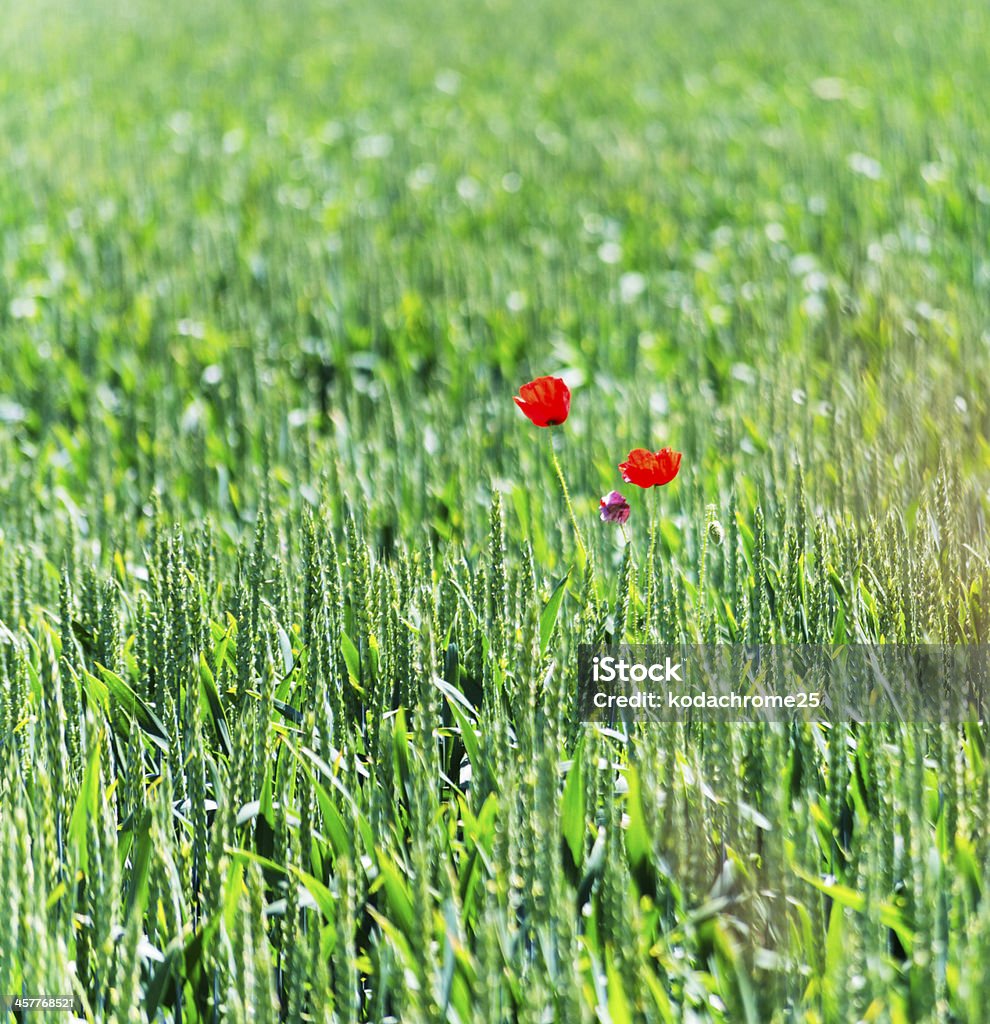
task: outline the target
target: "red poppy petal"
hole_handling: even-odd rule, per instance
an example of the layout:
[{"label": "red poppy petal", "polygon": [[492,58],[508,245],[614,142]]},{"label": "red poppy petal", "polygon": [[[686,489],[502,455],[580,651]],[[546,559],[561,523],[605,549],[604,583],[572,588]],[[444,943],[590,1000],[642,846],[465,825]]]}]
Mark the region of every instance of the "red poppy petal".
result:
[{"label": "red poppy petal", "polygon": [[629,463],[622,463],[619,468],[621,469],[623,481],[640,487],[648,487],[652,485],[648,475],[644,473],[641,469]]},{"label": "red poppy petal", "polygon": [[656,452],[657,483],[661,485],[668,483],[675,478],[679,470],[682,454],[668,447]]},{"label": "red poppy petal", "polygon": [[666,447],[656,453],[640,448],[631,451],[626,461],[618,465],[625,481],[644,488],[666,485],[678,474],[682,454]]},{"label": "red poppy petal", "polygon": [[521,386],[519,390],[520,395],[524,400],[534,403],[540,403],[544,401],[545,393],[544,383],[547,378],[539,378]]},{"label": "red poppy petal", "polygon": [[523,413],[536,425],[540,427],[545,427],[549,425],[545,414],[545,408],[538,403],[528,402],[517,396],[514,396],[514,401]]},{"label": "red poppy petal", "polygon": [[643,488],[654,486],[653,455],[645,449],[640,448],[630,451],[626,461],[619,465],[624,481]]}]

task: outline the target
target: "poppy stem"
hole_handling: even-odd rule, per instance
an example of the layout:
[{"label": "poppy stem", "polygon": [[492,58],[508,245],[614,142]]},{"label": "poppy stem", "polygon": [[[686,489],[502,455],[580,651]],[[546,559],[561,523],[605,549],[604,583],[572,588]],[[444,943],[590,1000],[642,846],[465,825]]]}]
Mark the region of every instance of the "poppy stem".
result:
[{"label": "poppy stem", "polygon": [[699,574],[699,588],[698,595],[699,623],[703,626],[705,618],[705,592],[707,573],[707,554],[709,538],[709,526],[714,517],[709,511],[713,506],[707,506],[702,541]]},{"label": "poppy stem", "polygon": [[656,584],[657,544],[657,525],[659,517],[660,493],[660,487],[652,487],[655,494],[650,512],[650,543],[648,559],[648,566],[649,578],[647,596],[647,613],[648,629],[653,627],[655,608],[655,599],[659,597]]},{"label": "poppy stem", "polygon": [[553,427],[548,430],[549,443],[551,459],[561,487],[572,527],[574,532],[576,541],[581,551],[585,563],[588,564],[589,560],[588,552],[579,527],[563,472],[555,452],[553,440]]}]

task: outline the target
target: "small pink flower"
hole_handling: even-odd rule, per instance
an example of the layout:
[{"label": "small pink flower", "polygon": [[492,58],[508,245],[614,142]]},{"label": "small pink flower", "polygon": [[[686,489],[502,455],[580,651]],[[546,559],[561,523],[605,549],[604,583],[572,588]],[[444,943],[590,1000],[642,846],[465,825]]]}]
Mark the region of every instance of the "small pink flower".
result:
[{"label": "small pink flower", "polygon": [[600,499],[600,517],[603,522],[612,522],[623,524],[627,521],[630,515],[630,506],[621,493],[613,490]]}]

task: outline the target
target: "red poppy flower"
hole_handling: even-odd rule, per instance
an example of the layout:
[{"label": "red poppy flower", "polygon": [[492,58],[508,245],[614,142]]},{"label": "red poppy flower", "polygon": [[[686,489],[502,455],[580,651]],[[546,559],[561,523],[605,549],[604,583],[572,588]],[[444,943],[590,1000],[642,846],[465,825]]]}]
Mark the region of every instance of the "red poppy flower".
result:
[{"label": "red poppy flower", "polygon": [[557,377],[543,376],[523,385],[519,390],[519,395],[513,399],[525,415],[538,427],[549,427],[564,423],[568,417],[570,405],[570,391],[563,380]]},{"label": "red poppy flower", "polygon": [[618,465],[624,481],[643,488],[665,485],[675,478],[679,470],[682,454],[667,447],[654,453],[642,448],[631,450],[626,461]]}]

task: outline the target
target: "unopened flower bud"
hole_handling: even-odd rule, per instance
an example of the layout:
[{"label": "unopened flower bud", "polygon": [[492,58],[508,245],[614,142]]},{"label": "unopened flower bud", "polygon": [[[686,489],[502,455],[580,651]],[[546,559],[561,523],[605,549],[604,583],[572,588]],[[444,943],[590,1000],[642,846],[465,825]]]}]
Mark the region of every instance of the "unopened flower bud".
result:
[{"label": "unopened flower bud", "polygon": [[707,529],[708,540],[717,546],[722,545],[724,538],[724,529],[721,523],[716,517],[716,505],[708,505],[706,509]]}]

